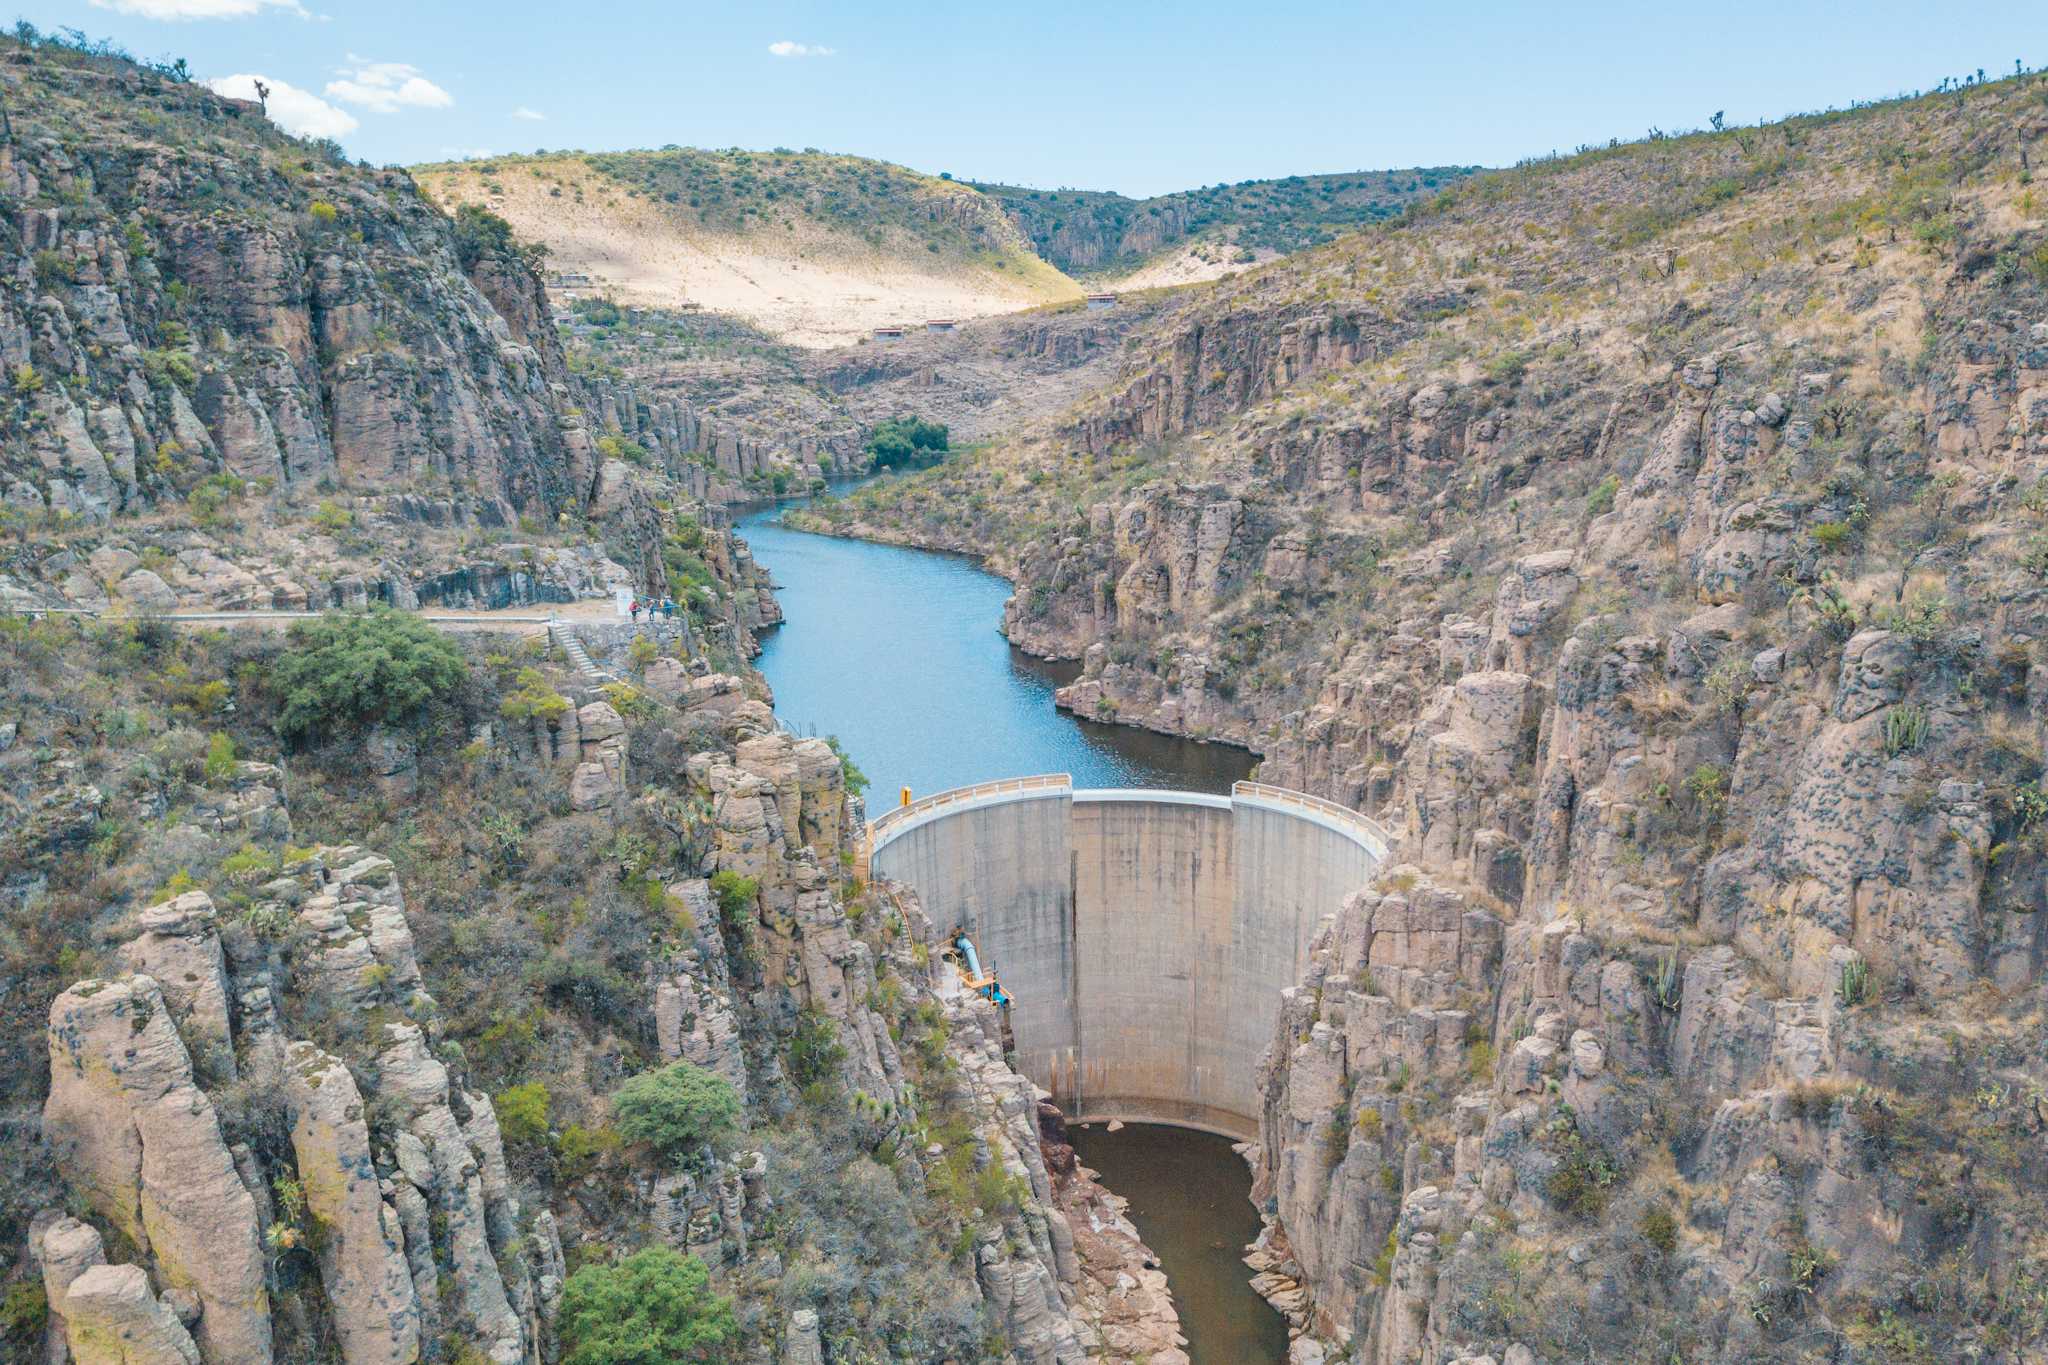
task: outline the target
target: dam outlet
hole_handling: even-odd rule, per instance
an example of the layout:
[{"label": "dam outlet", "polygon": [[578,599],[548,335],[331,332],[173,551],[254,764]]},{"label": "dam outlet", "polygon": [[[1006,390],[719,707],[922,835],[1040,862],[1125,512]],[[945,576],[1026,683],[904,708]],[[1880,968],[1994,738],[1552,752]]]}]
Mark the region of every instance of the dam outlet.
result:
[{"label": "dam outlet", "polygon": [[1260,1107],[1256,1073],[1285,989],[1297,983],[1319,923],[1366,883],[1388,854],[1385,831],[1365,816],[1313,796],[1252,782],[1237,782],[1228,796],[1169,790],[1075,788],[1064,774],[986,783],[945,792],[888,812],[869,825],[869,873],[914,888],[935,925],[963,928],[1008,996],[1017,1066],[1075,1120],[1123,1119],[1186,1126],[1245,1140],[1256,1137]]}]

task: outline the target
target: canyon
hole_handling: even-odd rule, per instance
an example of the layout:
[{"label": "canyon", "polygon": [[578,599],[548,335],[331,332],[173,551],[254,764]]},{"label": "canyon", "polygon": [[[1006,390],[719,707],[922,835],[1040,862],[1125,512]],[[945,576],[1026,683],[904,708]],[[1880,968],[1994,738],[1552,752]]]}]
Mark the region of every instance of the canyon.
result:
[{"label": "canyon", "polygon": [[[626,153],[399,170],[360,166],[156,65],[31,31],[0,40],[0,534],[0,1096],[0,1335],[10,1358],[58,1365],[697,1358],[754,1362],[1208,1360],[1138,1214],[1076,1156],[1116,1122],[1183,1124],[1234,1138],[1259,1226],[1242,1271],[1284,1318],[1288,1362],[2028,1361],[2048,1342],[2039,1236],[2048,686],[2048,220],[2031,165],[2048,147],[2048,85],[2026,71],[1850,109],[1591,148],[1498,171],[1384,172],[1150,200],[1006,190],[814,154]],[[651,235],[675,232],[690,184],[859,188],[933,290],[1005,275],[986,316],[896,343],[849,344],[844,318],[736,318],[546,286],[548,202],[621,198]],[[1199,246],[1232,269],[1086,308],[1063,270],[1143,268]],[[932,468],[877,473],[876,426],[910,413],[953,428]],[[806,251],[844,228],[822,192],[807,204]],[[698,203],[689,232],[746,234]]]}]

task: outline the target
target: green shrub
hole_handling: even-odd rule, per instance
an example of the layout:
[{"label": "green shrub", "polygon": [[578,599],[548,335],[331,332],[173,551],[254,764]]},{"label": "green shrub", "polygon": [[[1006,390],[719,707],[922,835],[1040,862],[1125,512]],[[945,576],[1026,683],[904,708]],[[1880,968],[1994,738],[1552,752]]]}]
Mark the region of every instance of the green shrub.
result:
[{"label": "green shrub", "polygon": [[827,742],[839,759],[846,793],[851,796],[860,796],[870,787],[870,780],[854,761],[835,734],[827,737]]},{"label": "green shrub", "polygon": [[1697,766],[1684,782],[1684,788],[1694,799],[1702,815],[1710,822],[1718,821],[1725,807],[1728,794],[1728,774],[1726,769],[1712,763],[1704,763]]},{"label": "green shrub", "polygon": [[537,669],[523,667],[516,676],[514,689],[500,701],[500,714],[508,720],[526,721],[538,719],[544,722],[554,722],[562,718],[570,708],[568,700],[556,692]]},{"label": "green shrub", "polygon": [[271,669],[271,683],[281,700],[277,728],[287,739],[299,739],[358,726],[408,721],[430,701],[451,695],[467,676],[463,657],[450,642],[418,617],[381,608],[363,615],[331,614],[292,626],[290,647]]},{"label": "green shrub", "polygon": [[237,761],[236,748],[230,736],[223,732],[216,732],[210,737],[204,764],[204,774],[207,784],[215,786],[223,785],[235,776]]},{"label": "green shrub", "polygon": [[790,1070],[792,1078],[801,1089],[836,1078],[846,1056],[846,1049],[838,1042],[836,1028],[832,1020],[814,1008],[807,1007],[800,1012],[790,1048]]},{"label": "green shrub", "polygon": [[1852,533],[1851,529],[1845,522],[1824,522],[1810,528],[1810,535],[1820,549],[1827,553],[1836,553],[1845,547],[1849,541]]},{"label": "green shrub", "polygon": [[618,1130],[631,1140],[645,1143],[672,1159],[680,1158],[699,1146],[729,1132],[740,1116],[741,1106],[735,1090],[724,1078],[686,1061],[677,1061],[660,1069],[631,1077],[613,1094],[612,1101]]},{"label": "green shrub", "polygon": [[517,255],[536,267],[547,254],[547,247],[537,243],[520,244],[516,242],[511,225],[502,217],[478,205],[466,204],[458,208],[455,217],[453,236],[458,260],[465,271],[473,270],[485,254]]},{"label": "green shrub", "polygon": [[753,908],[759,893],[759,880],[727,870],[714,874],[709,883],[718,903],[721,921],[729,926],[739,927]]},{"label": "green shrub", "polygon": [[1653,1204],[1643,1210],[1638,1222],[1638,1231],[1647,1242],[1662,1255],[1669,1256],[1676,1250],[1678,1228],[1676,1218],[1668,1207],[1662,1204]]},{"label": "green shrub", "polygon": [[225,524],[224,510],[245,492],[246,485],[241,479],[229,472],[208,476],[193,488],[187,500],[196,521],[203,526],[216,528]]},{"label": "green shrub", "polygon": [[493,1102],[502,1136],[508,1142],[525,1145],[536,1144],[545,1141],[549,1128],[549,1096],[544,1086],[536,1081],[509,1087],[494,1097]]},{"label": "green shrub", "polygon": [[731,1299],[712,1292],[704,1263],[662,1247],[650,1247],[609,1266],[585,1265],[564,1284],[559,1312],[559,1329],[564,1348],[563,1365],[667,1365],[671,1362],[730,1360],[740,1337]]},{"label": "green shrub", "polygon": [[1606,1151],[1579,1131],[1575,1118],[1567,1111],[1549,1125],[1547,1144],[1558,1158],[1558,1163],[1546,1181],[1545,1191],[1551,1202],[1564,1212],[1589,1219],[1598,1217],[1605,1207],[1608,1191],[1622,1175],[1620,1167]]},{"label": "green shrub", "polygon": [[150,382],[159,386],[173,384],[188,391],[195,387],[198,375],[190,356],[181,350],[166,347],[150,349],[144,353],[145,373]]},{"label": "green shrub", "polygon": [[[0,1297],[0,1336],[19,1342],[37,1341],[43,1334],[48,1314],[48,1304],[44,1286],[40,1278],[24,1278],[7,1285],[4,1297]],[[40,1344],[35,1349],[40,1352]]]},{"label": "green shrub", "polygon": [[1601,516],[1612,510],[1615,498],[1620,486],[1619,476],[1610,474],[1605,477],[1587,494],[1585,503],[1587,514],[1592,517]]},{"label": "green shrub", "polygon": [[45,249],[36,251],[32,257],[38,286],[44,289],[77,282],[77,263],[71,258],[54,250]]},{"label": "green shrub", "polygon": [[582,1179],[605,1159],[619,1150],[622,1144],[619,1132],[607,1124],[593,1128],[571,1123],[562,1130],[556,1144],[556,1154],[562,1180],[570,1182]]}]

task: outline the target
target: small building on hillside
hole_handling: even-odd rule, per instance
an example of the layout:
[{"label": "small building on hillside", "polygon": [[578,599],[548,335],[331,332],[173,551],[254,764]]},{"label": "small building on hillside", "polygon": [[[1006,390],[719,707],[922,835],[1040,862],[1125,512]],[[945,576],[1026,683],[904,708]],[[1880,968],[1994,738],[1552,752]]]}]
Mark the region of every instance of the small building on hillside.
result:
[{"label": "small building on hillside", "polygon": [[948,318],[939,318],[935,319],[928,319],[925,325],[928,333],[950,333],[956,330],[956,320]]},{"label": "small building on hillside", "polygon": [[883,342],[901,341],[905,335],[905,328],[899,325],[889,325],[873,328],[873,336],[876,341]]},{"label": "small building on hillside", "polygon": [[1086,296],[1086,305],[1088,309],[1095,310],[1112,308],[1116,306],[1119,297],[1114,293],[1091,293]]}]

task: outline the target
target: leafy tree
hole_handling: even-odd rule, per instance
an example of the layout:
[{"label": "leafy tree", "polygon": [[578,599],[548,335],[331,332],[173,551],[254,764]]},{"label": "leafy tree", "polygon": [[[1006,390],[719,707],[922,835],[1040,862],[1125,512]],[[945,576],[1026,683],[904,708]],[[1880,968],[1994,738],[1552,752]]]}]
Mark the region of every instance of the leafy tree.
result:
[{"label": "leafy tree", "polygon": [[669,1365],[674,1362],[729,1360],[740,1335],[731,1300],[710,1290],[707,1269],[699,1259],[661,1247],[650,1247],[611,1265],[586,1265],[574,1273],[564,1286],[559,1318],[565,1365]]},{"label": "leafy tree", "polygon": [[935,462],[949,449],[949,428],[908,414],[880,422],[871,432],[865,444],[876,468],[911,466]]},{"label": "leafy tree", "polygon": [[458,261],[466,272],[472,270],[485,255],[518,256],[531,267],[537,267],[548,251],[541,243],[517,243],[512,227],[504,218],[478,205],[464,204],[456,210],[453,234]]},{"label": "leafy tree", "polygon": [[271,681],[282,702],[276,728],[288,739],[298,739],[356,726],[407,721],[430,701],[451,694],[466,678],[466,665],[456,647],[417,616],[379,608],[367,614],[332,613],[291,628],[291,646],[272,668]]},{"label": "leafy tree", "polygon": [[740,1116],[741,1106],[735,1090],[724,1078],[686,1061],[677,1061],[660,1069],[629,1078],[612,1096],[617,1128],[630,1139],[648,1144],[673,1160],[704,1143],[730,1131]]}]

